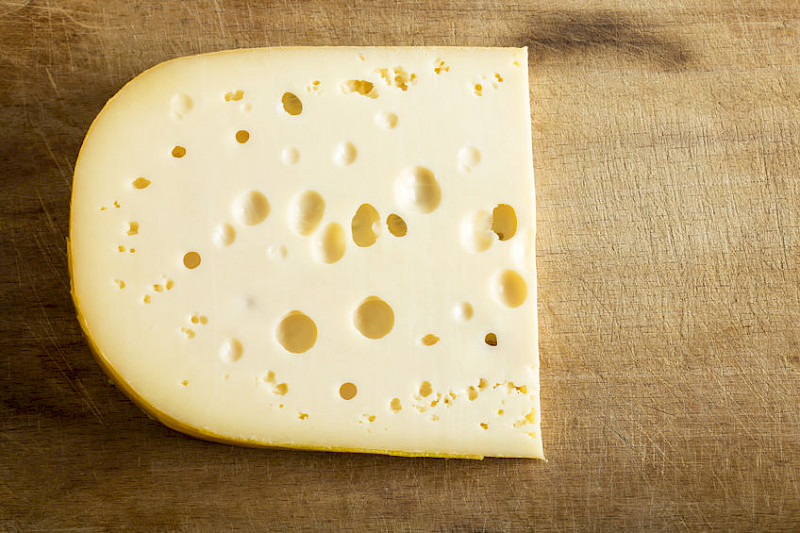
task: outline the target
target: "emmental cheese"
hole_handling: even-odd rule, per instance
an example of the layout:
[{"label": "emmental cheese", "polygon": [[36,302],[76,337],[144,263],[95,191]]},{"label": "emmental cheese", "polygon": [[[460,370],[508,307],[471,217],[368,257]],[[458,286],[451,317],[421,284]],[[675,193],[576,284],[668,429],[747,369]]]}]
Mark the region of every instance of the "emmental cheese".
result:
[{"label": "emmental cheese", "polygon": [[340,48],[251,49],[181,58],[153,67],[129,83],[105,106],[88,133],[75,168],[69,241],[73,294],[81,323],[101,366],[135,402],[169,426],[198,437],[247,445],[444,457],[542,457],[538,374],[534,196],[526,49],[469,48]]}]

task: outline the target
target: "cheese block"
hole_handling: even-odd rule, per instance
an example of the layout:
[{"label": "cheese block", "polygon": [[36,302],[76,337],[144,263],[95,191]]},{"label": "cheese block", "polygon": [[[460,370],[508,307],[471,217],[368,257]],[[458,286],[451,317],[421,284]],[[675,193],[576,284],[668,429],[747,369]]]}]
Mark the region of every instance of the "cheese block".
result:
[{"label": "cheese block", "polygon": [[136,403],[168,426],[201,438],[246,445],[443,457],[542,457],[538,373],[534,195],[526,48],[297,48],[241,50],[181,58],[158,65],[137,77],[110,100],[90,127],[75,167],[69,244],[73,295],[81,324],[101,366]]}]

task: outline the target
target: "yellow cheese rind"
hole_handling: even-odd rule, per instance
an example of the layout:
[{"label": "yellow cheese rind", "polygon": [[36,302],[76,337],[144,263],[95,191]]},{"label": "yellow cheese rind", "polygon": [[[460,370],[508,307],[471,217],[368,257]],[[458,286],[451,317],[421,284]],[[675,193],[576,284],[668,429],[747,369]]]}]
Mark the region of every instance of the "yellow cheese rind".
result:
[{"label": "yellow cheese rind", "polygon": [[[78,317],[92,350],[102,369],[119,387],[128,396],[142,409],[169,427],[181,432],[200,438],[213,441],[257,447],[268,447],[336,451],[358,452],[417,457],[481,458],[486,455],[501,456],[542,457],[541,440],[539,436],[538,381],[528,376],[526,377],[530,394],[530,404],[533,408],[528,416],[531,424],[528,429],[535,435],[528,448],[519,447],[510,451],[500,448],[493,450],[485,444],[475,447],[475,450],[488,450],[488,454],[475,451],[447,449],[448,445],[444,445],[444,449],[432,449],[430,442],[417,448],[406,440],[400,443],[397,449],[387,446],[345,446],[333,444],[329,436],[316,440],[313,431],[300,431],[298,440],[292,439],[273,439],[261,434],[257,436],[236,433],[231,431],[215,429],[213,423],[208,426],[197,423],[197,416],[186,416],[182,414],[180,405],[171,405],[162,398],[158,401],[153,400],[152,391],[143,393],[127,377],[125,371],[120,371],[119,355],[115,353],[111,354],[105,353],[97,339],[98,335],[91,324],[97,320],[97,311],[92,310],[87,314],[78,290],[76,290],[76,276],[73,263],[75,254],[74,239],[68,240],[68,251],[70,259],[70,272],[72,283],[72,294],[78,313]],[[169,68],[170,65],[179,64],[187,58],[181,58],[157,66],[128,83],[104,108],[93,123],[87,136],[76,164],[76,183],[78,182],[79,174],[83,167],[82,160],[87,144],[91,142],[97,125],[103,122],[104,116],[109,109],[113,110],[119,101],[119,97],[129,91],[136,89],[137,83],[146,82],[149,75],[162,69]],[[398,199],[395,210],[409,220],[416,216],[426,215],[438,209],[440,200],[433,196],[423,204],[415,205],[408,203],[400,193],[395,193]],[[515,300],[501,297],[496,302],[513,302],[514,306],[523,305],[517,301],[527,299],[527,306],[532,300],[534,309],[533,314],[535,325],[535,278],[527,274],[529,294],[522,295],[517,291]],[[525,233],[532,240],[535,230],[532,206],[534,199],[530,198],[531,211],[522,210],[523,216],[519,234]],[[188,58],[196,62],[201,57],[216,57],[232,54],[229,58],[244,53],[264,54],[261,50],[231,51]],[[74,237],[76,222],[75,217],[83,206],[76,205],[77,186],[73,190],[73,196],[70,234]],[[476,162],[474,156],[468,153],[463,157],[454,155],[454,160],[458,157],[458,165],[473,165],[486,164]],[[379,53],[402,53],[405,49],[348,49],[354,54],[359,50]],[[506,378],[496,378],[494,388],[502,390],[508,383],[509,391],[515,386],[513,382]],[[336,257],[337,251],[332,255],[322,255],[318,262],[327,263],[330,256],[333,260],[329,262],[334,264],[342,258]],[[334,153],[333,163],[342,166],[342,160],[337,157],[350,158],[345,148],[340,157]],[[530,366],[538,372],[538,362],[535,356],[535,344],[530,358]],[[517,246],[512,254],[511,246],[507,247],[509,260],[507,266],[513,266],[511,258],[522,247]],[[508,51],[508,58],[514,53],[526,63],[524,50]],[[436,54],[447,55],[458,49],[434,49]],[[350,221],[340,218],[335,222],[348,229]],[[384,239],[391,238],[386,228],[378,239],[379,244]],[[343,255],[352,254],[353,243],[349,242]],[[269,208],[273,213],[280,209],[271,199]],[[275,218],[271,213],[262,217],[273,223]],[[425,179],[425,175],[416,173],[414,179]],[[320,227],[326,226],[332,221],[324,219]],[[379,102],[382,96],[379,91],[377,98],[369,98]],[[235,231],[240,232],[245,231],[240,224]],[[449,192],[446,188],[443,193],[447,201]],[[369,443],[370,438],[363,438],[360,442]],[[83,279],[84,294],[86,294],[85,275]],[[528,122],[528,159],[529,157],[529,126]],[[458,230],[456,226],[454,234],[458,240]],[[381,211],[381,215],[385,217],[390,213]],[[498,248],[503,244],[495,243],[493,247]],[[412,87],[407,90],[417,90],[419,87]],[[527,94],[527,79],[525,79],[525,89]],[[330,207],[335,208],[337,203],[333,202]],[[283,51],[293,50],[297,52],[300,49],[287,49]],[[262,220],[258,220],[253,226],[258,225]],[[93,309],[97,309],[97,305],[93,303]],[[350,427],[344,431],[354,431]],[[532,193],[532,181],[529,185]],[[235,215],[231,222],[235,224]],[[487,288],[491,284],[487,279]],[[360,152],[358,158],[364,157]],[[343,166],[353,164],[352,161]],[[412,169],[407,172],[417,172]],[[398,181],[405,179],[401,176]],[[531,248],[530,242],[526,247]],[[257,220],[260,215],[252,219]],[[309,106],[309,111],[314,108]],[[423,379],[422,373],[419,379]],[[490,210],[492,205],[487,206]],[[525,179],[524,174],[521,179]],[[247,223],[247,219],[242,219]],[[312,253],[309,257],[314,257]]]}]

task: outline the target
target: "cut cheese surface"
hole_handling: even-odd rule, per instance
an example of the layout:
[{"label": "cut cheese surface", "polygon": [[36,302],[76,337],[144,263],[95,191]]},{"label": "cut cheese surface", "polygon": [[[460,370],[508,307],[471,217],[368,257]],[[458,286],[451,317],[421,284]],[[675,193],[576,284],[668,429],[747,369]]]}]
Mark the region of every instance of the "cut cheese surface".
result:
[{"label": "cut cheese surface", "polygon": [[535,214],[526,49],[470,48],[335,48],[252,49],[180,58],[151,68],[124,87],[103,109],[87,135],[75,169],[69,241],[74,299],[85,331],[102,367],[139,405],[171,427],[204,438],[251,445],[448,457],[542,457],[539,402],[535,252]]}]

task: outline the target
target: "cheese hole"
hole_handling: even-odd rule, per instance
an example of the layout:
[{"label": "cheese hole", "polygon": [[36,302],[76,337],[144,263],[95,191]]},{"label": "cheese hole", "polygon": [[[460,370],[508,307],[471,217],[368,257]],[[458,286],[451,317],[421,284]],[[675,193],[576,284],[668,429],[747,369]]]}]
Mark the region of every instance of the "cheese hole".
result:
[{"label": "cheese hole", "polygon": [[351,79],[344,82],[340,86],[343,93],[347,94],[350,93],[354,93],[374,99],[378,97],[377,91],[374,90],[374,84],[366,80]]},{"label": "cheese hole", "polygon": [[472,172],[470,171],[481,162],[481,155],[479,150],[472,146],[463,146],[458,153],[458,163],[459,169],[463,172]]},{"label": "cheese hole", "polygon": [[186,268],[191,269],[195,269],[200,265],[201,261],[201,257],[199,253],[192,251],[186,253],[183,258],[183,262]]},{"label": "cheese hole", "polygon": [[357,154],[357,148],[350,142],[346,141],[342,141],[334,148],[333,155],[333,159],[336,164],[340,166],[346,166],[351,164],[356,160]]},{"label": "cheese hole", "polygon": [[439,342],[439,337],[435,335],[431,334],[428,334],[421,338],[421,343],[426,346],[432,346]]},{"label": "cheese hole", "polygon": [[230,338],[224,341],[219,351],[219,356],[224,362],[231,363],[238,361],[243,356],[243,346],[236,338]]},{"label": "cheese hole", "polygon": [[131,236],[136,235],[138,234],[139,228],[139,223],[135,221],[129,221],[128,224],[127,235]]},{"label": "cheese hole", "polygon": [[298,418],[301,420],[307,420],[309,417],[310,416],[306,413],[299,413]]},{"label": "cheese hole", "polygon": [[396,214],[392,213],[387,218],[386,223],[390,233],[396,237],[404,237],[407,233],[407,225],[403,218]]},{"label": "cheese hole", "polygon": [[158,293],[160,293],[164,290],[162,285],[160,284],[154,284],[153,286],[153,290]]},{"label": "cheese hole", "polygon": [[470,401],[474,401],[478,397],[478,393],[475,387],[471,385],[468,389],[468,398]]},{"label": "cheese hole", "polygon": [[287,92],[283,94],[281,101],[284,109],[289,115],[296,116],[301,114],[303,109],[302,101],[294,94],[290,92]]},{"label": "cheese hole", "polygon": [[183,335],[188,339],[191,339],[195,337],[195,333],[192,329],[184,327],[181,327],[180,330]]},{"label": "cheese hole", "polygon": [[295,310],[285,315],[278,324],[276,331],[276,338],[279,344],[287,351],[294,354],[304,353],[313,347],[317,339],[317,329],[316,325],[312,319],[303,313]]},{"label": "cheese hole", "polygon": [[182,386],[188,386],[189,383],[188,380],[184,380],[181,382]]},{"label": "cheese hole", "polygon": [[139,177],[134,180],[133,179],[132,186],[136,189],[144,189],[148,187],[151,183],[151,181],[143,177]]},{"label": "cheese hole", "polygon": [[386,130],[390,130],[395,128],[398,123],[398,117],[395,113],[386,111],[379,111],[375,116],[375,121],[378,126]]},{"label": "cheese hole", "polygon": [[515,271],[510,269],[500,271],[492,280],[492,290],[496,300],[507,307],[512,308],[518,307],[524,303],[527,297],[527,285],[523,277]]},{"label": "cheese hole", "polygon": [[432,212],[438,207],[441,201],[441,188],[432,171],[424,167],[414,166],[404,170],[396,180],[394,188],[395,198],[398,204],[402,208],[425,214]]},{"label": "cheese hole", "polygon": [[490,346],[497,346],[497,337],[495,333],[487,333],[485,337],[485,343]]},{"label": "cheese hole", "polygon": [[238,101],[242,99],[245,93],[241,90],[237,90],[235,91],[231,91],[227,92],[224,96],[224,100],[227,101]]},{"label": "cheese hole", "polygon": [[283,149],[281,155],[281,159],[284,164],[288,166],[296,164],[299,161],[300,155],[299,151],[293,147],[288,147]]},{"label": "cheese hole", "polygon": [[314,231],[322,219],[325,208],[325,202],[321,195],[314,191],[306,191],[296,195],[290,202],[288,212],[289,224],[293,231],[300,235],[304,236],[308,235]]},{"label": "cheese hole", "polygon": [[394,313],[390,305],[376,296],[370,296],[361,302],[355,310],[353,314],[353,324],[360,333],[367,338],[372,339],[379,339],[390,333],[394,325]]},{"label": "cheese hole", "polygon": [[245,143],[249,140],[250,136],[249,132],[245,130],[240,130],[236,132],[235,137],[238,143]]},{"label": "cheese hole", "polygon": [[345,400],[350,400],[355,397],[357,393],[357,389],[356,385],[351,382],[346,382],[341,385],[339,391],[340,396]]},{"label": "cheese hole", "polygon": [[475,84],[473,90],[474,94],[477,96],[481,96],[483,88],[481,84]]},{"label": "cheese hole", "polygon": [[312,254],[315,259],[321,263],[330,264],[337,262],[342,258],[345,252],[345,233],[342,227],[337,223],[329,223],[315,235],[312,244]]},{"label": "cheese hole", "polygon": [[186,148],[182,146],[176,146],[172,149],[171,153],[173,157],[177,158],[181,158],[185,156],[186,154]]},{"label": "cheese hole", "polygon": [[401,402],[399,398],[393,398],[390,403],[390,408],[393,412],[397,413],[402,410],[402,406]]},{"label": "cheese hole", "polygon": [[125,288],[125,286],[126,286],[124,281],[119,279],[115,279],[114,281],[118,288],[119,289],[121,290]]},{"label": "cheese hole", "polygon": [[212,240],[216,246],[221,248],[229,246],[235,241],[236,233],[232,225],[228,223],[222,223],[216,227],[212,235]]},{"label": "cheese hole", "polygon": [[287,394],[288,390],[288,384],[284,383],[280,383],[274,387],[273,392],[274,394],[283,396]]},{"label": "cheese hole", "polygon": [[144,304],[148,304],[151,303],[151,296],[146,294],[142,298],[142,300]]},{"label": "cheese hole", "polygon": [[499,204],[494,209],[492,213],[492,230],[502,242],[510,239],[516,234],[517,226],[517,218],[514,210],[510,205],[504,204]]},{"label": "cheese hole", "polygon": [[470,320],[474,314],[474,310],[472,306],[469,302],[460,302],[454,306],[453,311],[453,316],[456,321],[461,322],[466,322]]},{"label": "cheese hole", "polygon": [[232,209],[234,218],[242,225],[249,226],[255,225],[263,221],[270,214],[270,206],[268,200],[261,192],[255,191],[247,191],[234,198]]},{"label": "cheese hole", "polygon": [[420,396],[424,397],[428,397],[433,391],[431,383],[428,381],[423,381],[420,386],[419,392]]},{"label": "cheese hole", "polygon": [[379,235],[379,225],[380,219],[378,211],[371,204],[362,204],[357,210],[351,221],[352,238],[356,245],[360,247],[365,247],[372,246],[376,241]]},{"label": "cheese hole", "polygon": [[480,423],[480,427],[485,430],[488,430],[489,426],[488,423]]},{"label": "cheese hole", "polygon": [[193,107],[192,99],[187,95],[183,93],[177,93],[172,96],[170,101],[171,113],[173,117],[181,119],[191,111]]},{"label": "cheese hole", "polygon": [[136,249],[134,248],[130,248],[129,251],[129,253],[135,253]]},{"label": "cheese hole", "polygon": [[492,230],[492,216],[486,211],[481,209],[470,212],[463,217],[460,227],[460,240],[463,247],[470,252],[475,253],[480,253],[489,249],[496,238],[495,234]]},{"label": "cheese hole", "polygon": [[285,245],[270,245],[267,249],[267,256],[274,262],[280,262],[286,259],[288,255],[288,250]]}]

